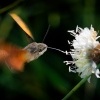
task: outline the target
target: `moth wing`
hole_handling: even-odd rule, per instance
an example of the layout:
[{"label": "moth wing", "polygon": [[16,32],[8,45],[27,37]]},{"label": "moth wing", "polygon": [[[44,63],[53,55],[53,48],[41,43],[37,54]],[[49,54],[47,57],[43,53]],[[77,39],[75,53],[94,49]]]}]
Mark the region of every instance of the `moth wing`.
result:
[{"label": "moth wing", "polygon": [[9,58],[8,60],[7,58],[5,62],[8,67],[11,71],[23,71],[24,67],[25,60],[24,62],[24,60],[20,60],[17,58]]},{"label": "moth wing", "polygon": [[26,54],[27,52],[22,50],[18,50],[16,51],[11,53],[9,57],[5,60],[7,65],[10,66],[8,67],[16,71],[23,71],[24,67],[24,65],[27,61],[27,60],[26,56],[27,58]]},{"label": "moth wing", "polygon": [[24,65],[27,61],[27,51],[13,45],[7,43],[3,43],[1,44],[0,45],[0,61],[6,63],[9,68],[9,69],[17,71],[23,71]]}]

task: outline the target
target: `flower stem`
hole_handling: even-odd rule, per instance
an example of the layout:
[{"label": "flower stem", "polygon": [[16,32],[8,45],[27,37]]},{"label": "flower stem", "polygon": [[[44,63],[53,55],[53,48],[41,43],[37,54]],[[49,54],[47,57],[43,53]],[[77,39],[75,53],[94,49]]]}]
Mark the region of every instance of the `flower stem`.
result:
[{"label": "flower stem", "polygon": [[90,76],[87,76],[84,78],[72,89],[62,100],[66,100],[79,88],[86,80],[87,82],[87,79],[92,75],[88,75]]}]

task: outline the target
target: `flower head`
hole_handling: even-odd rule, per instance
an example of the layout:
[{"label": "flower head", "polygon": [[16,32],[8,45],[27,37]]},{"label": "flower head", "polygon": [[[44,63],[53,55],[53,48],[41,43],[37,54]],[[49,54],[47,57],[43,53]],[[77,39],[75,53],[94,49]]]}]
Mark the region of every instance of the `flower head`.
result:
[{"label": "flower head", "polygon": [[[73,50],[72,48],[70,52],[65,51],[67,52],[66,53],[68,56],[69,52],[72,57],[73,61],[66,61],[64,62],[68,65],[69,64],[75,64],[75,66],[69,66],[69,72],[73,72],[77,73],[75,72],[79,73],[80,77],[83,78],[84,78],[92,73],[94,73],[98,79],[99,77],[100,79],[100,73],[98,68],[97,70],[97,65],[96,65],[97,63],[95,62],[100,62],[100,58],[99,56],[97,60],[96,57],[96,55],[97,57],[99,53],[100,55],[100,48],[97,49],[98,45],[99,47],[100,45],[99,41],[96,40],[100,37],[98,36],[97,38],[97,32],[93,30],[95,29],[91,26],[91,27],[89,30],[87,27],[83,29],[77,26],[76,29],[76,31],[72,30],[73,31],[67,31],[69,32],[76,38],[71,42],[68,41],[70,45],[71,44],[73,46]],[[93,59],[95,58],[96,60]],[[95,54],[92,54],[93,53]]]}]

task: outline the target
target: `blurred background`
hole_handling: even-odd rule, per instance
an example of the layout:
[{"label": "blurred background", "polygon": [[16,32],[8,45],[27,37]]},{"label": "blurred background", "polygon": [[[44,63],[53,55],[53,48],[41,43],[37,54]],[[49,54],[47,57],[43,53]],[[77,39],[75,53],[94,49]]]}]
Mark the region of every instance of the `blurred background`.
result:
[{"label": "blurred background", "polygon": [[[70,50],[70,46],[68,45],[67,40],[70,40],[75,39],[66,31],[71,30],[75,30],[77,25],[82,28],[87,27],[93,26],[98,33],[100,29],[100,16],[99,11],[100,1],[98,0],[8,0],[0,0],[0,39],[4,41],[8,42],[23,48],[27,45],[29,44],[29,42],[25,34],[25,33],[8,14],[9,12],[13,12],[19,15],[25,22],[29,27],[31,31],[32,32],[36,42],[43,42],[49,46],[63,50],[63,51]],[[57,51],[48,49],[46,53],[42,56],[36,60],[26,64],[23,72],[19,72],[15,73],[11,72],[6,65],[2,64],[0,64],[0,99],[3,100],[16,100],[20,99],[33,100],[61,100],[81,79],[78,75],[78,74],[73,73],[69,73],[68,66],[67,66],[62,62],[67,60],[71,60],[71,57]],[[93,100],[97,98],[95,97],[99,97],[100,91],[99,92],[100,84],[100,79],[95,79],[97,78],[93,75],[91,79],[91,83],[86,82],[86,83],[79,88],[69,99],[70,100]],[[43,39],[45,35],[49,25],[51,26],[47,35],[43,41]]]}]

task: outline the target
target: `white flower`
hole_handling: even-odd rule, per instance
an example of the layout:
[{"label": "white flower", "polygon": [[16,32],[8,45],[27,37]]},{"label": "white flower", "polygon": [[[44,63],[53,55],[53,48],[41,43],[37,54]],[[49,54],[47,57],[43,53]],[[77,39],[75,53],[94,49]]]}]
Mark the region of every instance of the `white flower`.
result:
[{"label": "white flower", "polygon": [[96,78],[100,78],[100,72],[98,68],[97,70],[97,66],[95,61],[94,61],[89,57],[91,53],[91,49],[92,50],[98,46],[99,44],[100,46],[99,41],[96,40],[100,37],[98,36],[97,38],[97,32],[93,30],[95,29],[91,26],[91,27],[89,30],[87,27],[83,29],[77,26],[76,29],[76,33],[73,29],[72,31],[67,31],[69,32],[76,38],[71,42],[68,41],[68,43],[72,45],[73,47],[73,49],[71,49],[71,52],[68,52],[66,51],[67,56],[69,53],[72,56],[73,60],[74,61],[66,61],[64,62],[68,65],[69,64],[76,64],[73,66],[69,66],[69,72],[73,72],[77,73],[75,72],[79,73],[80,77],[83,78],[84,78],[92,73],[93,73],[98,77]]}]

